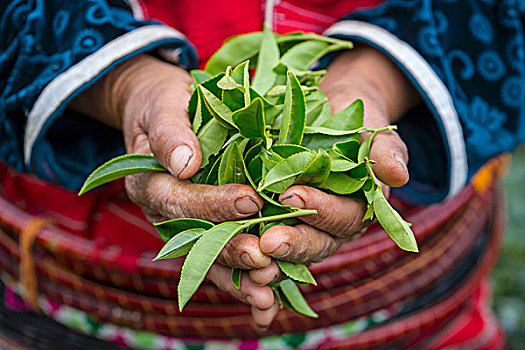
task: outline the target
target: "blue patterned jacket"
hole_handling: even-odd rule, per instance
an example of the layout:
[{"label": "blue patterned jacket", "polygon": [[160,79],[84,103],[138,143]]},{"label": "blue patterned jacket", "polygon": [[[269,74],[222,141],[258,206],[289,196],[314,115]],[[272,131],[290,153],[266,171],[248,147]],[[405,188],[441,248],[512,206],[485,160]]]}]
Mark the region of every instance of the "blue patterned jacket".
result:
[{"label": "blue patterned jacket", "polygon": [[[354,12],[330,28],[325,34],[369,43],[388,54],[407,75],[421,93],[425,104],[411,112],[399,122],[400,133],[409,147],[411,181],[396,193],[409,201],[421,203],[439,201],[458,192],[481,165],[495,155],[512,150],[525,139],[525,50],[524,46],[525,0],[389,0],[377,8]],[[29,172],[68,188],[78,188],[90,170],[109,158],[124,152],[122,136],[119,132],[66,108],[68,102],[119,63],[141,52],[152,50],[163,57],[187,68],[195,67],[197,59],[194,49],[181,33],[165,25],[134,19],[124,1],[87,0],[83,1],[37,0],[3,0],[0,4],[0,159],[19,170]]]}]

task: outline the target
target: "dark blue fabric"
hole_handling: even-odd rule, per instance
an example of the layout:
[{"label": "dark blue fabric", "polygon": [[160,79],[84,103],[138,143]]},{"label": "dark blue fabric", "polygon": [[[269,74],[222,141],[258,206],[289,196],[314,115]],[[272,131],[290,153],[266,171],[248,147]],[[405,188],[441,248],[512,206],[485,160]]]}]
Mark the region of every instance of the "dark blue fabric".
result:
[{"label": "dark blue fabric", "polygon": [[[70,1],[60,0],[2,0],[0,7],[0,159],[19,170],[30,172],[68,188],[78,188],[89,172],[98,165],[111,157],[124,152],[122,133],[66,109],[67,100],[51,117],[34,146],[29,168],[23,162],[23,141],[27,115],[43,89],[55,78],[112,40],[144,25],[157,25],[161,23],[135,20],[123,1],[85,0]],[[156,42],[120,59],[75,92],[70,99],[92,84],[116,64],[140,52],[153,49],[161,45],[181,49],[181,65],[195,66],[197,58],[192,46],[180,39],[173,38]]]},{"label": "dark blue fabric", "polygon": [[[451,95],[462,126],[468,158],[469,178],[489,159],[498,154],[510,151],[525,140],[525,51],[524,46],[525,0],[390,0],[373,9],[358,11],[342,19],[368,22],[383,28],[410,45],[423,56],[447,87]],[[420,137],[416,141],[412,136],[417,134],[414,130],[429,134],[429,139],[436,140],[437,128],[414,118],[409,121],[400,121],[400,130],[409,145],[411,160],[409,167],[412,179],[410,185],[404,189],[405,197],[413,201],[422,191],[429,195],[426,201],[437,201],[444,197],[447,184],[429,181],[429,169],[435,169],[437,173],[443,173],[442,164],[436,162],[436,153],[441,158],[443,150],[449,152],[443,145],[434,145]],[[359,37],[352,36],[347,39],[360,40]]]}]

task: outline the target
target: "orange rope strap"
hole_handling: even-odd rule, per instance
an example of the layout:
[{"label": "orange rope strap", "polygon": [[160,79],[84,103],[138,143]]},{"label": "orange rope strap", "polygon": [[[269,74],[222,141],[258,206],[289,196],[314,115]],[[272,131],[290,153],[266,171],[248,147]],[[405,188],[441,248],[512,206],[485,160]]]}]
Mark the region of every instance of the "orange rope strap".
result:
[{"label": "orange rope strap", "polygon": [[33,243],[38,235],[45,226],[49,224],[49,221],[38,217],[34,217],[28,221],[21,231],[19,240],[20,250],[19,277],[21,286],[25,289],[24,298],[25,300],[34,310],[39,311],[38,302],[38,283],[34,260],[32,252]]}]

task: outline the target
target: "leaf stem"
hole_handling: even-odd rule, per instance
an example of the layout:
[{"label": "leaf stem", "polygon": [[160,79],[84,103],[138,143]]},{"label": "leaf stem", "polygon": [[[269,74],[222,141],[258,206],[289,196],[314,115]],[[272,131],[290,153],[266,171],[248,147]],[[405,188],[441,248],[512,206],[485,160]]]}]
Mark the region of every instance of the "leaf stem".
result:
[{"label": "leaf stem", "polygon": [[237,222],[242,223],[245,228],[262,222],[272,221],[276,221],[284,219],[317,214],[317,210],[311,210],[305,209],[303,210],[299,210],[288,213],[281,214],[270,216],[240,221]]},{"label": "leaf stem", "polygon": [[363,127],[358,129],[357,128],[355,132],[371,132],[378,133],[383,131],[387,131],[391,132],[393,130],[397,130],[397,126],[395,125],[387,125],[387,126],[380,128],[371,128]]},{"label": "leaf stem", "polygon": [[380,188],[381,188],[381,184],[377,178],[376,177],[371,167],[372,161],[367,158],[365,158],[365,164],[369,175],[372,179],[375,184]]}]

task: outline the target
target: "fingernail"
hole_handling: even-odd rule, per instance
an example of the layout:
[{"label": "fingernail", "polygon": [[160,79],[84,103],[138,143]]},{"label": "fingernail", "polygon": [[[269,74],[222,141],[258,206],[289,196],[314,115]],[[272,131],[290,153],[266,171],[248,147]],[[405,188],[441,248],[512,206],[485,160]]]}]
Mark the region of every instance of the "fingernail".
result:
[{"label": "fingernail", "polygon": [[242,262],[246,265],[250,267],[258,267],[257,265],[251,257],[249,253],[243,253],[240,258]]},{"label": "fingernail", "polygon": [[394,152],[394,157],[402,166],[407,173],[408,173],[408,169],[406,164],[401,154],[397,152]]},{"label": "fingernail", "polygon": [[282,198],[281,201],[282,204],[287,205],[298,208],[302,209],[305,208],[305,203],[298,195],[292,194],[292,195]]},{"label": "fingernail", "polygon": [[281,257],[285,255],[289,252],[290,247],[289,244],[285,243],[282,243],[273,253],[272,251],[272,255],[276,257]]},{"label": "fingernail", "polygon": [[170,160],[170,165],[173,175],[178,176],[185,170],[189,163],[193,155],[193,151],[189,146],[185,145],[181,145],[174,149],[175,150],[171,153]]},{"label": "fingernail", "polygon": [[235,207],[238,213],[246,215],[247,214],[253,214],[259,211],[260,209],[257,204],[252,198],[248,197],[242,197],[235,202]]},{"label": "fingernail", "polygon": [[257,306],[255,304],[252,296],[246,296],[246,302],[251,305],[253,306]]}]

